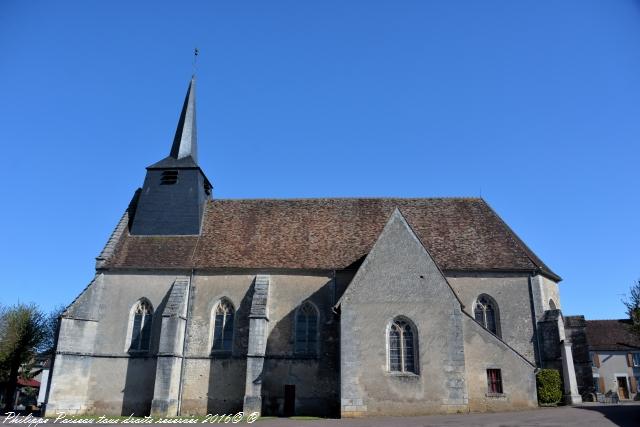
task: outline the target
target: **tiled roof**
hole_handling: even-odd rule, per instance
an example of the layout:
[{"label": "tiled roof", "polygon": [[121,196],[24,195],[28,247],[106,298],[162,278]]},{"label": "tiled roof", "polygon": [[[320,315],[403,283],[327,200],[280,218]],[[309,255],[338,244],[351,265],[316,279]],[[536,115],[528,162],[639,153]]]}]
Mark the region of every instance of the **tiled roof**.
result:
[{"label": "tiled roof", "polygon": [[35,388],[40,387],[41,383],[38,381],[34,379],[26,379],[19,377],[18,376],[17,384],[18,386],[35,387]]},{"label": "tiled roof", "polygon": [[560,279],[522,242],[481,198],[368,199],[301,199],[211,200],[207,204],[201,236],[133,236],[123,232],[113,254],[103,265],[108,268],[239,268],[325,269],[342,269],[359,260],[369,252],[395,207],[400,210],[442,269],[455,270],[539,271],[556,280]]},{"label": "tiled roof", "polygon": [[636,335],[630,330],[631,321],[624,319],[622,320],[587,320],[586,325],[587,340],[591,350],[621,350],[640,349],[640,336]]}]

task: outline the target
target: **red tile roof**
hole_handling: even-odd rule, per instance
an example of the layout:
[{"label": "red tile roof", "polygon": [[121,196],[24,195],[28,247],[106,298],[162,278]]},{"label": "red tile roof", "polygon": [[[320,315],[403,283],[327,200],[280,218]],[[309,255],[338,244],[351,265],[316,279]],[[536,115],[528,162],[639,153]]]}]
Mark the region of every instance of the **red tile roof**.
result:
[{"label": "red tile roof", "polygon": [[640,349],[640,336],[634,334],[630,329],[631,321],[626,319],[620,320],[588,320],[586,323],[586,334],[590,350],[610,350],[623,351],[633,349]]},{"label": "red tile roof", "polygon": [[21,378],[19,377],[17,382],[18,386],[22,386],[33,387],[38,388],[42,384],[38,381],[34,379],[27,379]]},{"label": "red tile roof", "polygon": [[201,236],[132,236],[125,232],[116,245],[115,252],[105,264],[106,268],[272,268],[295,269],[342,269],[359,260],[368,253],[394,209],[398,208],[430,251],[441,268],[447,270],[539,271],[556,280],[560,280],[509,228],[481,198],[352,199],[214,200],[207,203]]}]

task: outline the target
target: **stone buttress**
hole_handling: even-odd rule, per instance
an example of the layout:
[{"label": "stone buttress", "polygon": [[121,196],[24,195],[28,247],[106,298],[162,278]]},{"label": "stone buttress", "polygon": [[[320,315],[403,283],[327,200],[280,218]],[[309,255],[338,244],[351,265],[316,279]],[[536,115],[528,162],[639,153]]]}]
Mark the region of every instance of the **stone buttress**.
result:
[{"label": "stone buttress", "polygon": [[255,281],[254,291],[251,304],[249,334],[246,375],[246,387],[243,410],[245,414],[256,412],[261,414],[262,404],[262,380],[268,331],[269,282],[269,275],[257,275]]},{"label": "stone buttress", "polygon": [[187,309],[189,297],[190,279],[187,277],[176,279],[170,291],[166,307],[162,314],[162,322],[154,389],[154,396],[151,408],[151,414],[157,416],[176,416],[179,412],[180,384],[184,353],[185,330],[187,319]]}]

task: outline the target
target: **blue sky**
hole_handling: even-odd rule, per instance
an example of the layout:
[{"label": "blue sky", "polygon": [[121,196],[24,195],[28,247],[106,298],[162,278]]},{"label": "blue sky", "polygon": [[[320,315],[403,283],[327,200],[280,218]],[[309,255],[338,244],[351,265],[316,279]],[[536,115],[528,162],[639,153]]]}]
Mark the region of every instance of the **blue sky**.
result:
[{"label": "blue sky", "polygon": [[562,276],[561,293],[564,314],[584,314],[589,318],[613,318],[625,316],[620,298],[640,275],[640,1],[294,1],[104,2],[0,1],[0,139],[4,161],[1,169],[0,303],[35,301],[46,309],[70,302],[93,277],[93,263],[136,188],[142,184],[146,166],[167,155],[190,74],[193,46],[199,46],[198,111],[200,162],[214,186],[215,198],[246,198],[342,196],[482,196],[552,269]]}]

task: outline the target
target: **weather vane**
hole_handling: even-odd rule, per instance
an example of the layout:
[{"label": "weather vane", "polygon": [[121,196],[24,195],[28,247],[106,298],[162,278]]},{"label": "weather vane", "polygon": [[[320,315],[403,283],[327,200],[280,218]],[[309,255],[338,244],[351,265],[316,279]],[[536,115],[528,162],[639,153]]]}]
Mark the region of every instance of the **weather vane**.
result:
[{"label": "weather vane", "polygon": [[196,48],[194,48],[194,52],[193,63],[192,73],[195,77],[197,66],[197,58],[199,54],[199,50],[196,46]]}]

